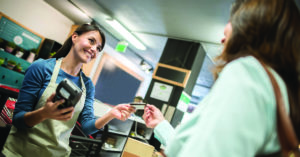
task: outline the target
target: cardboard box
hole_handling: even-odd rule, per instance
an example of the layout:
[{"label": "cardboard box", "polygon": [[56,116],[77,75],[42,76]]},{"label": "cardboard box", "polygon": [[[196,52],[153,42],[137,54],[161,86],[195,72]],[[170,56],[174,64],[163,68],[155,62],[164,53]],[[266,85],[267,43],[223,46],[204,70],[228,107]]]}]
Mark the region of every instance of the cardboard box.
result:
[{"label": "cardboard box", "polygon": [[152,157],[154,153],[154,147],[150,145],[139,141],[131,138],[128,138],[128,139],[124,147],[124,150],[122,154],[122,157]]}]

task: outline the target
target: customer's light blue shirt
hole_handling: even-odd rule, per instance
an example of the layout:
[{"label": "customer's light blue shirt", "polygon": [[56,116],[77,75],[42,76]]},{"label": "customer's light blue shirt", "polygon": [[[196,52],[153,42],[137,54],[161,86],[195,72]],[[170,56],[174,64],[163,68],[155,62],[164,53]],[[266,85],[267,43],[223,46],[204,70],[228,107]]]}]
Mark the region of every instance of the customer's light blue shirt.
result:
[{"label": "customer's light blue shirt", "polygon": [[[166,147],[165,153],[171,157],[225,157],[253,157],[257,154],[267,154],[279,151],[280,146],[278,142],[276,128],[276,102],[272,85],[267,74],[261,65],[254,57],[248,56],[233,61],[226,66],[220,74],[218,78],[210,92],[198,106],[189,119],[174,130],[167,121],[161,123],[153,130],[156,136]],[[279,85],[285,102],[286,108],[289,109],[287,91],[285,84],[278,74],[271,70]]]}]

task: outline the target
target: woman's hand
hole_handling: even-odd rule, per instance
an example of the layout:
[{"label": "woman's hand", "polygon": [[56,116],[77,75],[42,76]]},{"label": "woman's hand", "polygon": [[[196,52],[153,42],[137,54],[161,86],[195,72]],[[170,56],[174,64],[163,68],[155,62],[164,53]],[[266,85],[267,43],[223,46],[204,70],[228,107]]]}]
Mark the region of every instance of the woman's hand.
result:
[{"label": "woman's hand", "polygon": [[145,122],[147,127],[150,128],[155,128],[158,124],[164,120],[166,119],[164,117],[160,110],[153,105],[151,105],[147,104],[144,110],[143,118]]},{"label": "woman's hand", "polygon": [[55,95],[55,93],[53,93],[47,100],[45,104],[42,108],[42,113],[44,118],[47,119],[51,119],[67,121],[71,119],[73,116],[74,111],[74,107],[70,107],[61,109],[58,109],[58,106],[65,102],[64,101],[64,99],[53,102],[53,99]]},{"label": "woman's hand", "polygon": [[38,124],[47,119],[63,120],[66,121],[70,120],[72,118],[74,110],[74,107],[70,107],[62,109],[58,109],[57,107],[61,104],[64,103],[64,100],[59,100],[55,102],[52,102],[53,99],[55,95],[55,93],[53,93],[46,101],[45,105],[37,110],[25,113],[24,118],[25,122],[27,126],[32,127]]},{"label": "woman's hand", "polygon": [[135,111],[134,107],[133,107],[128,104],[120,104],[116,106],[109,111],[109,112],[113,117],[118,119],[124,121],[128,119],[130,117],[131,113],[135,112]]},{"label": "woman's hand", "polygon": [[111,109],[108,113],[97,119],[95,123],[95,127],[99,129],[101,128],[114,118],[124,121],[128,119],[130,117],[131,113],[135,112],[135,111],[134,107],[133,107],[128,104],[119,104]]}]

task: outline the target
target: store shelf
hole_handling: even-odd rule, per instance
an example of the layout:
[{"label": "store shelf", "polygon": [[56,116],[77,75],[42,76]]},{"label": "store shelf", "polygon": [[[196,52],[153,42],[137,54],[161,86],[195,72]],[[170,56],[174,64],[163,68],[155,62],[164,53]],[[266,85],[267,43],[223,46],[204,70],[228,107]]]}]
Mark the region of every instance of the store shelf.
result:
[{"label": "store shelf", "polygon": [[24,79],[24,74],[8,69],[4,67],[1,67],[0,65],[0,84],[2,84],[15,88],[19,88],[17,89],[21,88],[22,83]]},{"label": "store shelf", "polygon": [[114,119],[112,120],[108,123],[109,128],[108,126],[108,132],[128,136],[130,132],[130,129],[133,123],[133,121],[129,120],[123,121],[116,119]]},{"label": "store shelf", "polygon": [[25,70],[32,64],[27,61],[21,58],[19,58],[9,53],[2,50],[0,50],[0,54],[1,58],[7,58],[8,61],[11,60],[15,61],[16,63],[21,65],[22,69],[22,73],[9,69],[5,67],[0,66],[0,83],[5,85],[10,86],[14,88],[21,88],[22,83],[24,78],[24,74]]},{"label": "store shelf", "polygon": [[130,137],[137,139],[144,142],[145,141],[150,140],[151,136],[153,132],[153,129],[149,128],[146,127],[145,123],[140,123],[137,121],[136,120],[131,129],[131,131]]},{"label": "store shelf", "polygon": [[0,50],[0,54],[1,58],[7,58],[8,60],[12,60],[16,62],[16,63],[20,63],[23,70],[24,72],[31,64],[31,63],[21,58],[19,58],[9,53],[2,50]]},{"label": "store shelf", "polygon": [[121,152],[112,152],[103,150],[100,152],[100,156],[103,157],[120,157],[121,156]]},{"label": "store shelf", "polygon": [[123,148],[127,140],[127,137],[123,136],[113,135],[114,134],[109,134],[107,137],[106,141],[105,142],[102,146],[102,150],[108,151],[121,152],[123,151]]}]

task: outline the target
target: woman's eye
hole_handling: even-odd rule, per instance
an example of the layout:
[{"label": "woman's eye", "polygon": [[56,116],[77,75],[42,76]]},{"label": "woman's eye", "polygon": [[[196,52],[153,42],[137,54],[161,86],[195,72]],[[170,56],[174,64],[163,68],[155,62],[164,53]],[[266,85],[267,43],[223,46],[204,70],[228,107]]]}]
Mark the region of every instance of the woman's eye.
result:
[{"label": "woman's eye", "polygon": [[90,43],[93,44],[96,42],[92,39],[89,39]]}]

